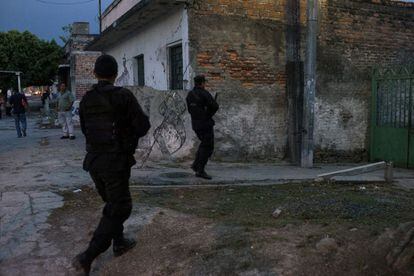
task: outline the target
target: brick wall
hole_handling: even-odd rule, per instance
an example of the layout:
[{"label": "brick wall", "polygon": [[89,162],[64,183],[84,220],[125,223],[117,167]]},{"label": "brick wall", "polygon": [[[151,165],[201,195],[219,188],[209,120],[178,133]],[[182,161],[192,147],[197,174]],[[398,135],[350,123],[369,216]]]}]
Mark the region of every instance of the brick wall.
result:
[{"label": "brick wall", "polygon": [[73,63],[72,65],[74,69],[72,76],[72,80],[75,87],[74,91],[75,91],[77,99],[80,99],[87,91],[91,89],[92,85],[98,82],[94,76],[93,70],[96,59],[100,56],[100,52],[87,52],[72,52],[73,58]]},{"label": "brick wall", "polygon": [[192,66],[196,74],[205,74],[208,79],[208,89],[215,93],[219,93],[219,102],[221,108],[217,115],[216,135],[217,147],[215,158],[221,158],[238,159],[244,161],[255,159],[281,159],[285,158],[287,134],[286,83],[284,37],[284,27],[280,20],[284,15],[284,6],[281,1],[241,1],[210,0],[206,1],[196,1],[195,5],[189,11],[189,33],[190,41]]},{"label": "brick wall", "polygon": [[[219,135],[236,137],[229,144],[228,139],[221,139],[222,143],[227,143],[229,148],[244,145],[244,157],[268,157],[283,158],[287,145],[287,113],[286,82],[288,78],[286,72],[287,54],[290,49],[287,30],[293,30],[287,26],[287,10],[291,0],[205,0],[196,2],[189,8],[189,25],[192,67],[196,73],[206,74],[209,80],[208,87],[214,92],[221,92],[223,109],[219,115],[223,121],[217,128]],[[371,68],[376,65],[392,65],[414,61],[414,5],[397,1],[377,0],[321,0],[321,16],[318,49],[318,77],[315,140],[318,148],[317,158],[330,161],[357,161],[366,160],[366,150],[369,144],[370,78]],[[299,51],[300,59],[304,60],[306,11],[306,1],[298,0],[301,46]],[[256,112],[250,111],[250,118],[243,118],[243,104],[249,103],[258,104]],[[253,101],[252,94],[257,100]]]},{"label": "brick wall", "polygon": [[371,74],[373,66],[391,66],[414,62],[414,4],[391,1],[326,0],[321,2],[321,17],[318,50],[318,64],[317,113],[315,135],[315,141],[319,148],[319,159],[336,161],[340,158],[346,157],[353,161],[367,160],[370,139],[369,130],[371,96]]},{"label": "brick wall", "polygon": [[73,34],[70,38],[69,42],[65,45],[65,49],[67,58],[70,65],[70,83],[69,83],[71,90],[75,93],[76,99],[80,99],[91,87],[92,85],[96,83],[96,80],[93,73],[94,64],[97,57],[101,54],[100,52],[84,51],[85,47],[97,36],[88,34]]},{"label": "brick wall", "polygon": [[239,1],[225,0],[209,0],[205,1],[201,0],[195,0],[194,7],[196,10],[197,15],[219,15],[230,16],[234,15],[252,19],[263,19],[276,20],[280,21],[284,20],[285,13],[286,1],[284,0],[243,0]]},{"label": "brick wall", "polygon": [[72,35],[70,41],[69,40],[69,45],[70,51],[83,51],[88,44],[93,41],[96,37],[96,35],[84,34],[74,34],[76,35]]}]

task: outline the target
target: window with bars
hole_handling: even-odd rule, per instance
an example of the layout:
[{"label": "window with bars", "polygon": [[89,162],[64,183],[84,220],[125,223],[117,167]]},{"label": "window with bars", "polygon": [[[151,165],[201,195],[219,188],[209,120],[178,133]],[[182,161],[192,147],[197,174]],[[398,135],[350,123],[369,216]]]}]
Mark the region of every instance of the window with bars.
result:
[{"label": "window with bars", "polygon": [[136,57],[135,56],[137,66],[136,69],[137,70],[136,75],[137,80],[136,83],[139,86],[145,86],[145,74],[144,59],[144,55],[140,55]]},{"label": "window with bars", "polygon": [[182,44],[175,46],[169,48],[170,60],[170,89],[175,90],[183,89],[183,65],[182,48]]}]

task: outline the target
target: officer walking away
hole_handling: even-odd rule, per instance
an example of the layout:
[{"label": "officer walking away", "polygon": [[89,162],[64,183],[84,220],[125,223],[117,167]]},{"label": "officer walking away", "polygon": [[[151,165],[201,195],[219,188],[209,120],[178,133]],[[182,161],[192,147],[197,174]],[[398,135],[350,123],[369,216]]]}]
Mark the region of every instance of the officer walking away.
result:
[{"label": "officer walking away", "polygon": [[199,75],[194,78],[195,85],[194,89],[190,91],[186,99],[188,108],[192,121],[192,127],[201,142],[195,157],[195,160],[191,167],[195,172],[197,177],[211,180],[213,178],[205,172],[205,167],[210,157],[212,156],[214,148],[214,127],[215,123],[212,117],[213,117],[219,108],[215,98],[205,89],[206,80],[204,75]]},{"label": "officer walking away", "polygon": [[91,266],[95,258],[113,245],[113,252],[115,256],[120,256],[137,245],[135,240],[124,237],[123,230],[123,224],[131,214],[132,206],[132,201],[129,189],[129,180],[132,166],[137,163],[133,155],[137,147],[139,138],[145,136],[150,128],[149,120],[142,110],[137,100],[131,92],[125,88],[113,86],[118,72],[117,61],[111,55],[102,55],[96,60],[94,72],[99,82],[84,96],[80,103],[80,121],[82,131],[86,138],[86,155],[83,166],[85,170],[89,172],[99,194],[105,203],[103,214],[86,251],[76,256],[73,262],[74,268],[88,276]]},{"label": "officer walking away", "polygon": [[13,91],[13,95],[9,98],[9,103],[11,107],[15,122],[15,125],[17,133],[17,137],[20,138],[25,137],[26,135],[27,122],[26,117],[26,110],[28,107],[28,102],[26,97],[24,94],[17,91]]},{"label": "officer walking away", "polygon": [[58,102],[58,118],[63,130],[63,135],[60,139],[68,139],[73,140],[75,139],[74,132],[74,127],[71,110],[75,99],[71,91],[67,90],[65,83],[61,83],[59,87],[60,92],[60,96]]}]

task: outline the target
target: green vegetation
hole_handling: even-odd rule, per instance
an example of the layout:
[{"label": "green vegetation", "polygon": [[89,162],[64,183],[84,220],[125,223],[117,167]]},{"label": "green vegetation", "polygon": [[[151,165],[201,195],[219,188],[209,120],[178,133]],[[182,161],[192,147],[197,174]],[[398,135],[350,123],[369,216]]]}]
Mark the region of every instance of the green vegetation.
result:
[{"label": "green vegetation", "polygon": [[[51,83],[51,79],[55,78],[60,60],[63,56],[63,50],[54,40],[50,41],[41,40],[33,34],[29,32],[8,31],[10,32],[0,32],[0,70],[13,71],[20,71],[23,73],[22,78],[22,87],[33,85],[46,85]],[[12,87],[17,88],[17,83],[16,76],[0,74],[0,88],[5,89]]]},{"label": "green vegetation", "polygon": [[[217,188],[213,189],[175,189],[160,191],[155,190],[140,192],[135,198],[141,203],[168,208],[221,222],[227,224],[249,227],[263,227],[282,226],[288,224],[298,224],[306,222],[315,223],[326,225],[343,224],[362,225],[380,227],[395,225],[399,223],[414,219],[414,193],[405,191],[385,184],[351,185],[320,183],[311,184],[295,184],[268,186],[252,187]],[[271,216],[276,207],[282,209],[281,215],[276,219]]]}]

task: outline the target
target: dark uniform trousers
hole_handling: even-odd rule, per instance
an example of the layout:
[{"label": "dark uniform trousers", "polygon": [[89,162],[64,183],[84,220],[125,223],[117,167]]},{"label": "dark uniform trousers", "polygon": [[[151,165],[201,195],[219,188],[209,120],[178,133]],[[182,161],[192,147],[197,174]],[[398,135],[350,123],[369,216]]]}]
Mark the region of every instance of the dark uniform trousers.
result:
[{"label": "dark uniform trousers", "polygon": [[103,215],[93,235],[93,237],[86,252],[87,257],[94,259],[100,254],[106,251],[111,245],[111,240],[123,239],[123,224],[130,216],[132,209],[132,201],[129,189],[129,181],[131,170],[127,168],[126,170],[114,172],[94,171],[90,171],[90,174],[102,199],[106,203],[103,210]]},{"label": "dark uniform trousers", "polygon": [[213,127],[210,127],[205,129],[195,130],[195,132],[197,136],[200,140],[201,142],[198,149],[193,166],[196,170],[201,172],[204,171],[206,165],[209,159],[212,155],[214,150],[214,131]]}]

